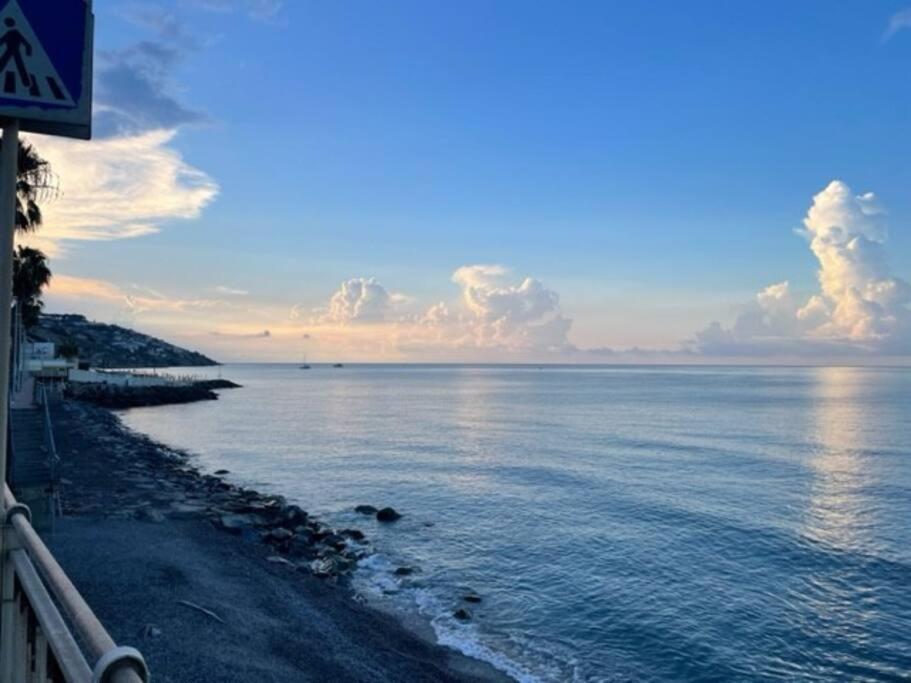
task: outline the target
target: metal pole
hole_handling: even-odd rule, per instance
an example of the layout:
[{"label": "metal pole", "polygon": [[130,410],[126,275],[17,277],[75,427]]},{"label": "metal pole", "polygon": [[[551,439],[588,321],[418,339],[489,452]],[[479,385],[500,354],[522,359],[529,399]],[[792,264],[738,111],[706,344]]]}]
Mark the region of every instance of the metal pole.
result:
[{"label": "metal pole", "polygon": [[[5,486],[7,468],[7,460],[9,401],[12,281],[12,262],[14,242],[19,140],[19,121],[13,120],[4,123],[2,145],[0,149],[0,490]],[[13,625],[15,617],[15,605],[12,601],[11,591],[3,590],[0,618],[0,673],[4,683],[11,680],[10,664],[13,657],[12,649]],[[7,589],[11,587],[13,567],[10,560],[9,527],[5,525],[6,507],[4,496],[0,496],[0,519],[5,523],[0,535],[0,587]]]},{"label": "metal pole", "polygon": [[[16,119],[5,123],[3,130],[2,147],[0,151],[0,478],[5,482],[7,466],[7,445],[9,398],[12,285],[12,262],[14,243],[16,200],[16,189],[18,170],[19,124]],[[4,509],[0,501],[0,512]]]}]

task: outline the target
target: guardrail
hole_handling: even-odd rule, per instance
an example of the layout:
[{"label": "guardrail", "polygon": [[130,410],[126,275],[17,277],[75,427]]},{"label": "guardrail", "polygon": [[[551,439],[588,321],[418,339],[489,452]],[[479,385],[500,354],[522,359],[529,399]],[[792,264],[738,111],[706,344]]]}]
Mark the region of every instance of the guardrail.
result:
[{"label": "guardrail", "polygon": [[148,683],[149,674],[142,655],[133,648],[117,646],[31,525],[29,509],[17,501],[5,482],[3,488],[3,545],[0,620],[0,683]]}]

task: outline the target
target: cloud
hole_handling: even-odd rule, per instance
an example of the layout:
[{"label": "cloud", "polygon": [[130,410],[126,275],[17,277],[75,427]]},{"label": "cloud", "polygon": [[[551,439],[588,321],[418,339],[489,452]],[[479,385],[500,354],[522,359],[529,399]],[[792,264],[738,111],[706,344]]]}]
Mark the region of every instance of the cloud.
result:
[{"label": "cloud", "polygon": [[338,290],[333,294],[324,310],[317,311],[316,322],[320,324],[348,324],[384,322],[392,309],[392,297],[386,289],[373,278],[355,278],[343,282]]},{"label": "cloud", "polygon": [[284,7],[284,0],[194,0],[195,5],[204,9],[221,12],[232,12],[243,11],[253,18],[262,20],[274,18]]},{"label": "cloud", "polygon": [[[561,314],[558,294],[532,278],[525,278],[517,284],[509,282],[509,271],[502,266],[472,265],[457,269],[450,279],[460,287],[459,297],[452,302],[439,302],[423,310],[405,310],[415,302],[411,297],[391,292],[374,278],[354,278],[343,282],[324,308],[315,310],[308,322],[324,337],[327,330],[335,335],[345,334],[350,341],[360,336],[399,352],[416,353],[443,351],[500,350],[506,352],[558,352],[570,347],[566,337],[572,322]],[[303,307],[296,307],[292,312],[292,319],[302,319]]]},{"label": "cloud", "polygon": [[220,285],[215,287],[215,291],[221,294],[232,296],[249,296],[249,290],[238,289],[222,285]]},{"label": "cloud", "polygon": [[144,5],[133,8],[123,15],[128,21],[150,32],[152,36],[119,49],[99,51],[96,68],[95,97],[96,101],[94,126],[96,137],[138,134],[152,130],[173,130],[185,125],[200,124],[208,121],[207,115],[180,102],[176,95],[178,88],[175,83],[174,72],[189,56],[200,48],[199,42],[176,16],[159,8]]},{"label": "cloud", "polygon": [[802,231],[819,263],[817,275],[820,291],[804,300],[793,293],[788,281],[766,287],[741,312],[732,326],[725,327],[716,322],[696,335],[691,347],[702,353],[723,355],[816,354],[853,355],[869,353],[904,354],[911,350],[911,284],[889,273],[884,247],[886,241],[885,214],[872,193],[854,195],[846,183],[836,180],[815,196],[803,224]]},{"label": "cloud", "polygon": [[883,35],[883,40],[887,41],[900,31],[906,29],[911,28],[911,8],[907,8],[896,13],[890,18],[886,29]]},{"label": "cloud", "polygon": [[210,176],[187,163],[173,145],[181,127],[208,121],[207,115],[186,106],[176,98],[173,71],[200,46],[173,15],[147,5],[132,8],[125,18],[152,33],[151,37],[116,50],[100,51],[96,76],[95,141],[85,142],[39,136],[31,137],[39,154],[48,160],[60,183],[60,196],[43,204],[44,226],[39,233],[23,237],[21,241],[41,247],[54,257],[64,255],[68,242],[134,238],[157,232],[163,223],[177,219],[195,219],[217,195],[220,188]]},{"label": "cloud", "polygon": [[[496,346],[513,349],[546,350],[558,351],[568,346],[567,336],[572,322],[561,314],[558,293],[546,288],[536,279],[526,278],[518,285],[509,284],[506,280],[508,272],[503,266],[475,265],[458,268],[451,279],[462,288],[461,302],[466,314],[463,322],[478,347]],[[431,320],[442,318],[449,314],[446,310],[436,307],[429,310],[426,319]]]},{"label": "cloud", "polygon": [[205,123],[209,118],[203,113],[187,107],[170,94],[166,74],[179,58],[179,52],[173,48],[157,43],[143,42],[118,53],[102,53],[96,87],[97,105],[94,125],[96,136],[101,137],[135,134],[158,129],[172,130],[184,125]]},{"label": "cloud", "polygon": [[59,274],[55,274],[47,293],[47,299],[68,302],[73,301],[82,302],[88,299],[114,304],[119,307],[119,313],[139,314],[149,312],[189,312],[207,310],[226,305],[223,301],[203,298],[195,299],[172,298],[154,290],[133,285],[130,291],[108,281]]},{"label": "cloud", "polygon": [[228,332],[212,331],[209,335],[216,337],[234,339],[269,339],[273,336],[269,330],[265,330],[257,333],[232,333]]},{"label": "cloud", "polygon": [[24,237],[25,241],[44,247],[52,254],[59,252],[59,243],[74,240],[110,240],[136,237],[156,232],[164,221],[196,218],[218,193],[218,186],[208,175],[186,163],[178,152],[169,146],[175,136],[175,131],[152,131],[141,135],[103,139],[88,143],[38,136],[32,137],[36,148],[50,163],[60,180],[60,195],[43,206],[45,227],[36,235]]}]

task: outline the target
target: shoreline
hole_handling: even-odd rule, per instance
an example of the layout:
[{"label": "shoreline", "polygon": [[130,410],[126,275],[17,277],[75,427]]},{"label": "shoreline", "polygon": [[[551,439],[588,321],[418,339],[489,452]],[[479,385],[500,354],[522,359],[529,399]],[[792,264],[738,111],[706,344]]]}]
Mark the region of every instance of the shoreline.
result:
[{"label": "shoreline", "polygon": [[64,515],[46,541],[114,638],[141,649],[158,681],[219,680],[229,681],[372,680],[507,681],[511,679],[489,665],[429,640],[427,631],[388,611],[368,604],[351,590],[348,576],[370,546],[356,529],[333,530],[282,498],[239,487],[196,469],[189,454],[171,449],[125,427],[110,409],[68,400],[54,407],[55,432],[62,462],[61,491]]}]

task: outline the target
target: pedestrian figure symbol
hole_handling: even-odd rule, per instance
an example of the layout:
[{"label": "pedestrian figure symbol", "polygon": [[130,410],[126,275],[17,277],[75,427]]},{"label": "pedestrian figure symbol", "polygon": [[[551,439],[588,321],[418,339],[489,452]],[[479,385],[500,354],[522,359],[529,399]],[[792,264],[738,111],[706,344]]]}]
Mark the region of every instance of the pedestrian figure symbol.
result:
[{"label": "pedestrian figure symbol", "polygon": [[17,3],[13,0],[3,11],[0,26],[0,96],[39,104],[72,105],[73,103],[57,72]]},{"label": "pedestrian figure symbol", "polygon": [[21,52],[25,51],[26,56],[31,57],[33,53],[33,49],[31,45],[15,27],[17,22],[9,16],[4,22],[7,30],[0,40],[0,45],[5,51],[0,58],[0,71],[4,71],[11,60],[15,60],[15,65],[23,86],[28,88],[32,82],[27,71]]}]

